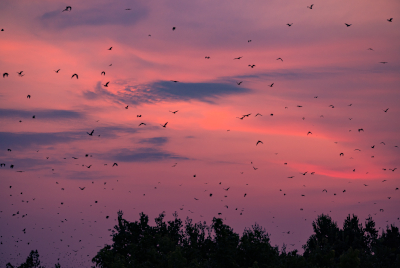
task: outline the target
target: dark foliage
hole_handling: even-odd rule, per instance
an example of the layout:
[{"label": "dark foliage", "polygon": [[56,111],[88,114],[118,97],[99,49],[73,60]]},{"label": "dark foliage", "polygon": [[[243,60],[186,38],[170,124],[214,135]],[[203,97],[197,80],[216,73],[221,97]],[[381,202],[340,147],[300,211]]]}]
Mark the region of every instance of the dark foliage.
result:
[{"label": "dark foliage", "polygon": [[[129,222],[122,217],[123,213],[118,211],[118,223],[112,232],[113,244],[103,247],[92,260],[96,267],[105,268],[229,268],[358,268],[381,267],[394,268],[400,267],[400,236],[399,229],[392,225],[384,230],[380,236],[375,228],[375,223],[370,216],[363,226],[355,215],[349,216],[345,219],[342,230],[328,215],[321,214],[312,224],[314,232],[303,247],[304,251],[303,255],[298,254],[297,250],[286,252],[285,246],[279,251],[277,247],[271,246],[268,234],[264,228],[256,224],[246,229],[241,237],[219,218],[214,218],[209,226],[205,222],[193,223],[191,219],[187,218],[184,224],[174,213],[175,220],[164,222],[165,213],[160,214],[155,220],[155,226],[151,226],[147,215],[141,212],[139,221]],[[16,268],[45,268],[40,265],[38,252],[32,250],[25,262]],[[9,262],[5,268],[15,268]],[[60,264],[56,264],[55,268],[60,268]]]}]

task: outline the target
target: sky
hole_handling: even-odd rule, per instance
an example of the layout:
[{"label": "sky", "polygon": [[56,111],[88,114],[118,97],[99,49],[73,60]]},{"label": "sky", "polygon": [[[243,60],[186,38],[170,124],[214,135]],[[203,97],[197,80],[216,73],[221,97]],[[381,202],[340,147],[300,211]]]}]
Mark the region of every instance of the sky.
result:
[{"label": "sky", "polygon": [[44,266],[60,262],[62,267],[90,267],[93,256],[106,244],[111,244],[110,230],[116,223],[118,209],[128,221],[138,220],[140,211],[150,216],[151,221],[164,211],[170,221],[175,210],[181,219],[189,218],[210,224],[213,217],[220,217],[239,234],[256,222],[270,234],[271,244],[300,252],[312,232],[312,222],[319,214],[328,214],[341,226],[348,214],[356,214],[362,223],[370,214],[380,229],[392,224],[399,226],[400,186],[399,168],[400,152],[400,49],[400,1],[349,0],[307,1],[302,0],[162,1],[111,0],[61,1],[1,0],[0,8],[0,163],[5,163],[0,168],[0,265],[22,263],[31,250],[38,250]]}]

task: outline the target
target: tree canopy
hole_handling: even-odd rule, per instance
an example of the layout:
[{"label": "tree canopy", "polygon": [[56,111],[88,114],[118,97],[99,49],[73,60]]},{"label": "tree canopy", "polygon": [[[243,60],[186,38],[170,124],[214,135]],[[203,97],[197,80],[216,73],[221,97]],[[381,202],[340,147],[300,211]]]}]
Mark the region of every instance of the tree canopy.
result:
[{"label": "tree canopy", "polygon": [[[124,219],[122,211],[118,211],[118,224],[112,230],[112,245],[107,245],[99,251],[92,260],[96,267],[105,268],[193,268],[226,268],[278,268],[291,267],[330,268],[385,267],[390,268],[400,267],[400,236],[399,229],[393,225],[387,226],[379,236],[371,217],[367,218],[363,225],[355,215],[348,215],[341,228],[327,215],[321,214],[312,224],[314,232],[303,246],[304,252],[301,256],[296,250],[287,252],[285,245],[279,250],[277,246],[271,246],[269,236],[265,229],[256,223],[250,228],[246,228],[241,236],[235,232],[219,218],[214,218],[209,226],[204,222],[193,223],[188,217],[184,223],[175,212],[173,221],[164,222],[165,213],[161,213],[155,220],[155,225],[150,225],[148,216],[142,212],[138,221],[130,222]],[[38,252],[32,250],[24,263],[16,267],[8,263],[6,268],[45,268],[40,265]],[[55,268],[60,268],[60,264],[56,264]]]}]

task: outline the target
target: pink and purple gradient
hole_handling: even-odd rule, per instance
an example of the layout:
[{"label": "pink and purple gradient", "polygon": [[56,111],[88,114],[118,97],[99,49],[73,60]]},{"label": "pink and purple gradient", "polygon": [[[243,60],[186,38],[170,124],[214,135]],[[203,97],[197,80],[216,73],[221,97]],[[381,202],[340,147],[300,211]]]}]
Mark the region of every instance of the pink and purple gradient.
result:
[{"label": "pink and purple gradient", "polygon": [[[59,261],[62,267],[88,267],[97,251],[111,241],[108,230],[114,226],[119,209],[128,220],[137,220],[141,211],[154,218],[164,210],[169,221],[176,210],[179,217],[210,222],[221,213],[226,223],[239,233],[256,222],[267,229],[273,245],[287,245],[288,250],[300,249],[312,232],[311,222],[322,213],[328,214],[341,225],[346,216],[353,213],[364,219],[371,214],[379,229],[393,223],[399,226],[400,186],[399,165],[400,147],[400,15],[400,2],[395,0],[313,1],[313,10],[308,9],[309,1],[278,0],[266,1],[92,1],[19,1],[3,0],[0,6],[0,73],[9,73],[8,77],[0,77],[0,162],[7,165],[0,168],[0,265],[22,263],[32,249],[38,249],[43,265],[52,265]],[[67,5],[72,7],[71,11],[61,12]],[[80,79],[70,78],[75,72]]]}]

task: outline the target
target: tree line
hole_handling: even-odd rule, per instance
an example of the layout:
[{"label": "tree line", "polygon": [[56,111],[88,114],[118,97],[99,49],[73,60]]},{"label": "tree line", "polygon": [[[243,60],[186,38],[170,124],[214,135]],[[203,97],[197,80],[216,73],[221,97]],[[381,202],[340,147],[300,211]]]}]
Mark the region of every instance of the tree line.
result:
[{"label": "tree line", "polygon": [[[183,222],[175,212],[173,221],[164,221],[165,214],[161,213],[155,220],[155,226],[149,225],[149,217],[141,212],[139,221],[131,222],[123,219],[123,212],[119,211],[117,224],[112,232],[113,245],[107,245],[99,251],[93,259],[94,267],[107,268],[232,268],[284,268],[288,267],[305,268],[374,268],[378,267],[393,268],[400,268],[400,236],[399,229],[393,225],[388,226],[379,234],[371,217],[367,218],[363,226],[356,215],[349,215],[345,220],[341,229],[328,215],[321,214],[312,224],[314,232],[303,246],[304,252],[301,256],[297,250],[287,251],[285,246],[279,250],[277,246],[271,246],[269,236],[265,229],[257,224],[245,229],[241,237],[229,226],[223,223],[222,218],[213,218],[210,226],[203,222],[194,223],[189,217]],[[45,268],[40,266],[39,255],[37,251],[32,251],[25,262],[19,266],[14,266],[8,263],[6,268]],[[60,264],[56,264],[54,268],[60,268]]]}]

